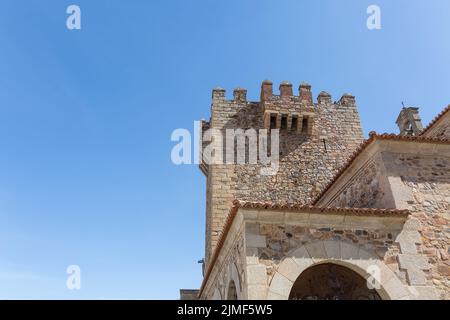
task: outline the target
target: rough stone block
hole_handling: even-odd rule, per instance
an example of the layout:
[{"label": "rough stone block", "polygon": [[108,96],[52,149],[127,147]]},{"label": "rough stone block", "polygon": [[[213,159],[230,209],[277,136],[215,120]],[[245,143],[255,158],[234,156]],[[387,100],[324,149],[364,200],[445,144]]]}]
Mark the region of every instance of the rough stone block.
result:
[{"label": "rough stone block", "polygon": [[280,274],[277,271],[273,277],[271,282],[270,285],[270,291],[279,295],[287,298],[290,292],[293,285],[293,282],[288,279],[284,276]]},{"label": "rough stone block", "polygon": [[358,252],[359,250],[358,246],[350,244],[346,242],[341,242],[341,255],[342,259],[346,260],[357,259],[359,258]]},{"label": "rough stone block", "polygon": [[299,276],[301,271],[302,271],[297,263],[291,258],[288,258],[284,259],[280,266],[277,270],[277,272],[284,276],[293,282],[295,282],[298,277]]},{"label": "rough stone block", "polygon": [[436,300],[439,298],[438,297],[434,288],[435,287],[429,286],[412,286],[408,288],[415,300]]},{"label": "rough stone block", "polygon": [[267,295],[267,300],[286,300],[289,298],[287,297],[271,291],[269,291]]},{"label": "rough stone block", "polygon": [[264,248],[267,246],[266,241],[266,237],[261,235],[247,234],[246,235],[246,246],[250,248]]},{"label": "rough stone block", "polygon": [[327,256],[332,259],[340,259],[341,257],[341,253],[340,242],[338,241],[324,241],[324,245]]},{"label": "rough stone block", "polygon": [[291,255],[294,260],[299,259],[310,259],[310,256],[308,252],[305,247],[306,246],[301,246],[292,252]]},{"label": "rough stone block", "polygon": [[327,259],[328,257],[326,253],[323,241],[317,241],[308,244],[305,246],[312,260],[316,261],[318,260]]},{"label": "rough stone block", "polygon": [[246,251],[246,261],[247,265],[250,265],[259,264],[258,249],[256,248],[247,248]]},{"label": "rough stone block", "polygon": [[399,254],[398,257],[399,264],[400,268],[405,269],[415,268],[423,270],[426,270],[430,268],[427,258],[423,256],[415,254]]},{"label": "rough stone block", "polygon": [[263,300],[267,299],[268,287],[267,285],[248,285],[248,299],[251,300]]},{"label": "rough stone block", "polygon": [[247,278],[248,284],[259,285],[267,285],[267,277],[266,266],[264,265],[250,265],[248,266],[247,267]]},{"label": "rough stone block", "polygon": [[399,244],[401,250],[403,254],[417,254],[416,243],[419,244],[421,243],[420,235],[419,232],[412,230],[405,230],[399,234],[396,240]]},{"label": "rough stone block", "polygon": [[426,270],[430,268],[427,258],[420,255],[406,254],[400,254],[398,257],[399,263],[399,267],[406,270],[407,274],[407,278],[410,285],[426,285],[426,279],[424,274],[422,270]]},{"label": "rough stone block", "polygon": [[398,300],[405,297],[409,296],[409,292],[406,290],[405,286],[402,285],[397,278],[393,277],[384,284],[383,287],[389,295],[389,298],[393,300]]},{"label": "rough stone block", "polygon": [[407,269],[407,275],[408,283],[411,285],[425,285],[426,283],[426,278],[422,270],[421,270],[417,268],[409,268],[411,269]]}]

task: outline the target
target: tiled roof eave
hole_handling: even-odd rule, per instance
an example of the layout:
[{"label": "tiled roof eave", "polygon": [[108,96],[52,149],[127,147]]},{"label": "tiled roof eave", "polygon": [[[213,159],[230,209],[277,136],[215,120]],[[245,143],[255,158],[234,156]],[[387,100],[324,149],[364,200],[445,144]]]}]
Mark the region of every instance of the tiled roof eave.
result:
[{"label": "tiled roof eave", "polygon": [[335,207],[322,207],[307,205],[285,203],[263,202],[254,202],[235,200],[232,207],[236,207],[246,209],[268,210],[277,211],[287,211],[325,214],[342,213],[349,215],[359,215],[382,216],[402,216],[410,214],[408,210],[390,209],[366,208]]},{"label": "tiled roof eave", "polygon": [[420,134],[420,136],[424,136],[429,130],[433,128],[436,123],[443,118],[443,117],[446,113],[450,111],[450,105],[448,105],[445,109],[438,114],[429,124],[425,129],[424,128]]}]

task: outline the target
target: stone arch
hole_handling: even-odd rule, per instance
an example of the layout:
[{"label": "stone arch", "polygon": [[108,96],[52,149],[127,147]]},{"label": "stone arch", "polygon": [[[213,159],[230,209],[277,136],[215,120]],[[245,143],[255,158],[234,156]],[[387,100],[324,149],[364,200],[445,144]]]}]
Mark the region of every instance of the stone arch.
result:
[{"label": "stone arch", "polygon": [[380,280],[376,282],[379,286],[377,292],[383,300],[411,299],[413,298],[407,288],[393,272],[375,254],[365,250],[354,244],[342,241],[330,241],[315,241],[294,249],[287,253],[278,267],[270,282],[268,294],[267,298],[274,300],[287,300],[291,291],[293,285],[302,272],[311,267],[320,264],[327,263],[331,263],[347,267],[367,280],[371,275],[366,271],[369,267],[376,266],[380,272]]},{"label": "stone arch", "polygon": [[348,268],[335,263],[320,263],[312,266],[303,271],[294,283],[290,293],[289,299],[296,300],[382,300],[377,291],[367,285],[367,280],[354,271]]},{"label": "stone arch", "polygon": [[237,268],[235,263],[231,263],[229,267],[229,271],[228,272],[226,292],[225,293],[224,298],[228,299],[228,298],[230,294],[230,288],[234,288],[229,286],[233,283],[236,293],[236,299],[239,300],[241,299],[241,285],[240,276]]}]

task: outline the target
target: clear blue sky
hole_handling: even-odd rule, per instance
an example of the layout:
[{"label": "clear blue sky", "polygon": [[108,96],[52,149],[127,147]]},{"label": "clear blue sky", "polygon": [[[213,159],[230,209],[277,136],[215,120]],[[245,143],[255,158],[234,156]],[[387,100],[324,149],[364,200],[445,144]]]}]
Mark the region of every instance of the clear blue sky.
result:
[{"label": "clear blue sky", "polygon": [[[230,97],[233,87],[247,87],[249,99],[258,100],[261,81],[266,78],[273,79],[276,88],[281,80],[290,80],[296,88],[303,79],[311,83],[315,97],[322,89],[330,92],[336,101],[344,91],[356,95],[364,131],[396,132],[395,121],[403,100],[408,105],[420,106],[424,125],[450,102],[450,2],[446,0],[421,1],[391,0],[230,1],[66,0],[2,0],[0,22],[0,298],[147,298],[178,299],[178,288],[198,288],[201,281],[201,268],[196,262],[203,257],[204,235],[205,179],[196,166],[174,166],[170,160],[171,132],[178,127],[192,129],[194,119],[209,118],[211,89],[217,85],[226,88]],[[66,7],[71,4],[80,5],[82,12],[82,30],[70,32],[66,27]],[[380,5],[382,12],[382,30],[372,32],[366,28],[366,8],[371,4]],[[66,267],[72,264],[80,265],[82,274],[82,288],[78,291],[66,290]]]}]

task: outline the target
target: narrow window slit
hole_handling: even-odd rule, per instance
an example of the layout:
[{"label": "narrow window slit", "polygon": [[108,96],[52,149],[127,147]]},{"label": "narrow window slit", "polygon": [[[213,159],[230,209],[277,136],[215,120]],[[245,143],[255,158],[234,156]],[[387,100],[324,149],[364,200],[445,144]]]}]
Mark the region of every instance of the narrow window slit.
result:
[{"label": "narrow window slit", "polygon": [[271,115],[270,118],[270,129],[276,129],[277,121],[277,116],[275,115]]},{"label": "narrow window slit", "polygon": [[291,131],[297,131],[298,123],[298,118],[297,116],[293,116],[292,119],[291,127]]},{"label": "narrow window slit", "polygon": [[281,129],[283,130],[287,130],[287,115],[282,115],[281,120]]},{"label": "narrow window slit", "polygon": [[303,116],[302,123],[302,133],[307,133],[308,131],[308,118],[304,117]]}]

